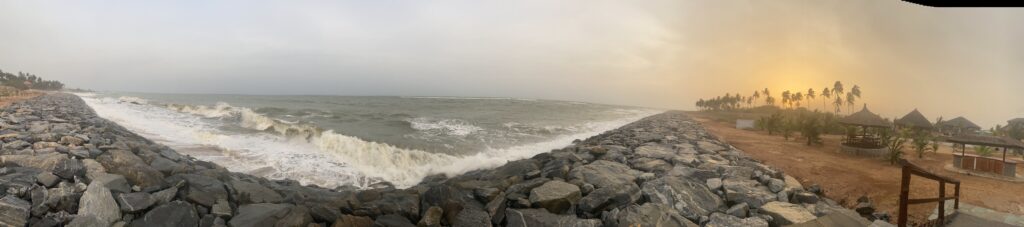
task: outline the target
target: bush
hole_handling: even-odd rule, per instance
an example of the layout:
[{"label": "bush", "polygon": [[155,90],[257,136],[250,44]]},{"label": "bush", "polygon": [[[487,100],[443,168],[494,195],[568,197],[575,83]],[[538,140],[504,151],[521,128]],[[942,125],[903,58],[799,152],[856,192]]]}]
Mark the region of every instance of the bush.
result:
[{"label": "bush", "polygon": [[990,148],[992,147],[984,146],[975,146],[974,149],[977,154],[981,156],[986,157],[990,156],[994,153],[994,149]]},{"label": "bush", "polygon": [[891,164],[895,165],[902,156],[903,152],[902,150],[907,139],[906,137],[907,133],[905,130],[894,132],[887,130],[881,132],[882,139],[884,143],[889,150],[888,158]]}]

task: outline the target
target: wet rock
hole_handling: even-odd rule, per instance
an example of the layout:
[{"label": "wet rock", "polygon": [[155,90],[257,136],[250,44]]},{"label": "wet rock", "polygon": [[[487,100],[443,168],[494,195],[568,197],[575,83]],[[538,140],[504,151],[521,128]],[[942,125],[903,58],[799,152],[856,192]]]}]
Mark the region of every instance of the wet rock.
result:
[{"label": "wet rock", "polygon": [[372,227],[374,222],[371,218],[359,216],[343,215],[334,221],[333,227]]},{"label": "wet rock", "polygon": [[734,227],[738,226],[751,227],[768,227],[769,223],[765,220],[758,217],[742,218],[731,215],[728,215],[720,213],[712,213],[709,221],[704,227]]},{"label": "wet rock", "polygon": [[593,185],[597,188],[608,187],[612,185],[631,183],[635,181],[637,176],[640,174],[639,171],[634,170],[620,163],[602,160],[599,160],[594,162],[571,170],[569,174],[569,179],[578,179]]},{"label": "wet rock", "polygon": [[540,186],[552,179],[544,178],[535,178],[519,183],[510,186],[504,191],[507,193],[518,193],[527,194],[533,189]]},{"label": "wet rock", "polygon": [[590,193],[579,201],[578,209],[583,212],[593,214],[598,214],[602,211],[618,208],[622,208],[639,200],[642,196],[640,188],[636,185],[632,183],[615,185],[598,189],[597,189]]},{"label": "wet rock", "polygon": [[478,209],[464,209],[457,214],[453,223],[452,224],[453,227],[480,227],[491,226],[492,222],[490,215],[486,211]]},{"label": "wet rock", "polygon": [[776,202],[770,202],[760,207],[759,212],[768,215],[772,217],[772,226],[782,226],[802,223],[816,219],[817,217],[807,210],[802,206],[790,203]]},{"label": "wet rock", "polygon": [[136,192],[134,193],[121,193],[116,196],[116,199],[122,211],[132,213],[144,210],[155,204],[155,201],[149,193],[143,192]]},{"label": "wet rock", "polygon": [[362,206],[359,210],[368,214],[376,215],[391,214],[396,214],[401,215],[410,220],[419,220],[419,215],[420,199],[418,194],[400,193],[387,193],[377,200],[365,203]]},{"label": "wet rock", "polygon": [[581,197],[581,190],[575,185],[559,181],[550,181],[532,190],[531,190],[529,198],[533,206],[547,209],[550,212],[558,214],[563,213],[578,202]]},{"label": "wet rock", "polygon": [[185,168],[184,166],[165,158],[159,157],[155,157],[149,164],[156,170],[166,175],[172,175],[178,173],[184,172]]},{"label": "wet rock", "polygon": [[223,199],[220,199],[215,203],[213,207],[211,207],[211,211],[210,213],[218,217],[230,217],[234,214],[233,213],[232,209],[228,201]]},{"label": "wet rock", "polygon": [[603,219],[606,226],[615,226],[619,227],[634,226],[648,226],[671,227],[697,227],[698,225],[678,214],[673,208],[669,207],[665,204],[653,203],[646,203],[642,205],[632,205],[620,211],[616,209],[611,212],[605,212]]},{"label": "wet rock", "polygon": [[140,218],[134,220],[130,225],[132,227],[163,227],[186,226],[197,226],[199,222],[200,218],[197,213],[194,206],[184,201],[175,201],[155,207]]},{"label": "wet rock", "polygon": [[0,199],[0,226],[26,226],[29,220],[31,205],[31,203],[11,195],[7,195]]},{"label": "wet rock", "polygon": [[443,212],[441,208],[436,206],[432,206],[426,210],[421,219],[416,226],[421,227],[441,227],[441,220]]},{"label": "wet rock", "polygon": [[262,203],[279,203],[284,200],[282,196],[275,191],[256,183],[247,182],[236,179],[233,179],[227,184],[233,189],[234,197],[238,200],[239,204]]},{"label": "wet rock", "polygon": [[666,204],[678,211],[683,216],[691,220],[697,220],[702,216],[706,216],[711,212],[720,209],[725,205],[721,198],[712,192],[702,183],[698,183],[687,179],[671,177],[662,177],[646,183],[642,186],[642,192],[645,198],[652,203],[659,203]]},{"label": "wet rock", "polygon": [[103,223],[112,223],[121,219],[121,213],[119,207],[112,195],[110,190],[102,185],[97,183],[91,183],[80,199],[80,205],[77,214],[81,216],[93,216]]},{"label": "wet rock", "polygon": [[228,224],[231,226],[275,226],[279,220],[287,216],[293,206],[289,204],[281,204],[259,203],[257,204],[250,204],[239,206],[237,215],[230,220]]},{"label": "wet rock", "polygon": [[276,226],[306,226],[312,223],[313,219],[309,212],[308,208],[301,206],[293,206],[289,211],[284,217],[277,221]]},{"label": "wet rock", "polygon": [[554,226],[594,227],[601,226],[601,221],[596,219],[580,219],[572,215],[558,215],[550,213],[543,209],[507,209],[506,214],[507,226],[512,227]]},{"label": "wet rock", "polygon": [[42,172],[35,176],[37,177],[36,178],[37,182],[46,187],[51,187],[55,185],[60,181],[60,178],[59,178],[55,175],[49,172]]},{"label": "wet rock", "polygon": [[211,208],[218,199],[228,199],[228,194],[224,184],[216,179],[205,176],[193,174],[179,174],[168,178],[168,182],[178,182],[176,181],[185,180],[186,184],[184,196],[186,200],[203,205]]}]

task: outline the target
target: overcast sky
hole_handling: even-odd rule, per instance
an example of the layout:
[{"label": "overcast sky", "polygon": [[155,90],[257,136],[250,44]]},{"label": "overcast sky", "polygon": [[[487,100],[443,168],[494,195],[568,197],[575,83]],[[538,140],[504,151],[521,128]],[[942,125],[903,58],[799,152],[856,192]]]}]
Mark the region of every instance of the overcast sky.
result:
[{"label": "overcast sky", "polygon": [[853,1],[591,1],[304,1],[0,1],[0,70],[25,71],[66,82],[69,86],[100,90],[189,93],[485,96],[556,99],[670,108],[692,109],[696,99],[741,91],[745,95],[766,87],[773,91],[821,89],[840,79],[849,87],[860,84],[864,92],[862,100],[885,117],[897,117],[917,107],[930,119],[963,115],[987,128],[1024,113],[1024,9],[940,9],[917,6],[895,0]]}]

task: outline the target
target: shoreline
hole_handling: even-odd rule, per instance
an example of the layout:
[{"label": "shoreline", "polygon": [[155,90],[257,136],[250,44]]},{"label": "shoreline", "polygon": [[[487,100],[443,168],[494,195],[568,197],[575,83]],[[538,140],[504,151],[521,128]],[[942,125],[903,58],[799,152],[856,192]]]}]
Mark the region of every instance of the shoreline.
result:
[{"label": "shoreline", "polygon": [[295,180],[271,180],[246,174],[231,172],[217,164],[196,159],[137,135],[114,123],[99,117],[79,97],[68,94],[47,94],[3,108],[1,127],[4,142],[0,154],[0,186],[7,189],[0,206],[0,224],[19,226],[30,224],[109,226],[254,226],[272,223],[281,226],[413,226],[417,224],[424,226],[626,226],[632,224],[675,226],[774,226],[814,221],[820,217],[839,217],[866,226],[869,221],[804,187],[780,171],[752,159],[733,147],[718,140],[682,112],[671,111],[647,117],[556,150],[545,152],[495,168],[470,171],[450,178],[436,174],[405,190],[388,187],[359,190],[351,188],[330,189],[301,185]]}]

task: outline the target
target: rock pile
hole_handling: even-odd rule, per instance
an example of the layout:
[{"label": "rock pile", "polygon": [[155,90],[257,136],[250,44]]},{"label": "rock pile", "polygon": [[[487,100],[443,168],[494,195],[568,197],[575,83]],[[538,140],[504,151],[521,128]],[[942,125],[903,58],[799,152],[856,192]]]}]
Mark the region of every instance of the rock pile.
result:
[{"label": "rock pile", "polygon": [[290,180],[271,180],[229,171],[215,164],[179,154],[166,146],[154,143],[96,115],[84,102],[70,94],[51,94],[8,106],[0,114],[0,226],[417,226],[777,226],[805,222],[830,213],[849,211],[832,201],[805,190],[799,183],[781,172],[751,159],[738,150],[714,138],[698,124],[680,112],[669,112],[650,117],[557,150],[527,159],[514,161],[495,169],[474,171],[455,177],[432,176],[408,190],[385,186],[362,190],[347,188],[328,189],[302,185]]}]

